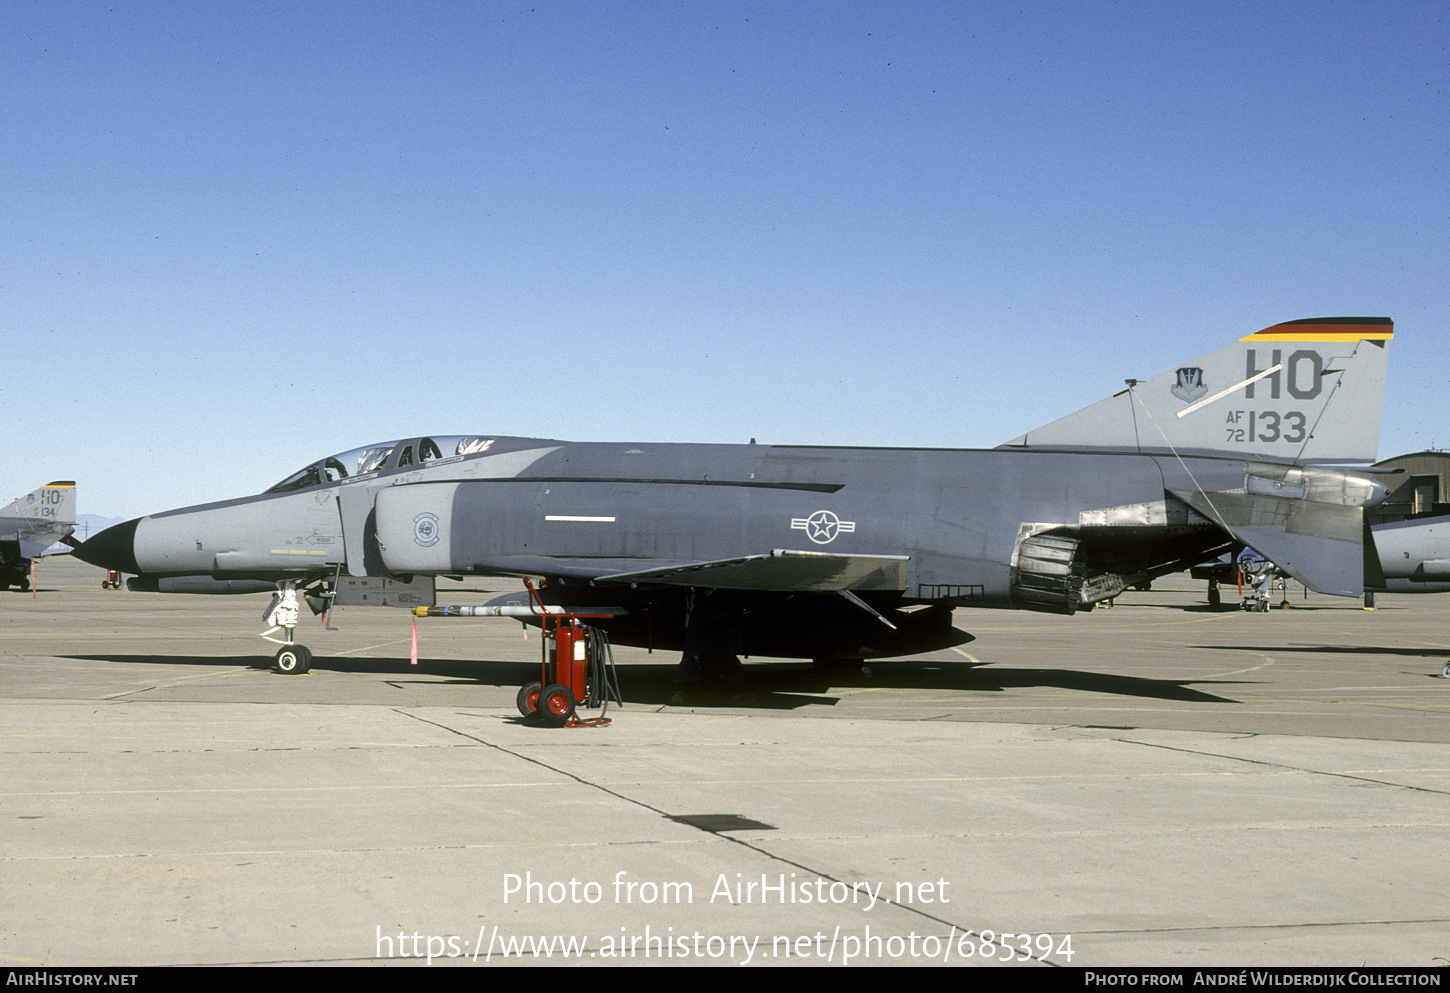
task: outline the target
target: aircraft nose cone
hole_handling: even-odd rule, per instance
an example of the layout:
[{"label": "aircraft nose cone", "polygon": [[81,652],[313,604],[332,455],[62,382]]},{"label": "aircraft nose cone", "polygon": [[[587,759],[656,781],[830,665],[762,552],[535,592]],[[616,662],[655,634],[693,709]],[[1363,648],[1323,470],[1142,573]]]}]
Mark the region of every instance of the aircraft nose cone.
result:
[{"label": "aircraft nose cone", "polygon": [[134,544],[136,529],[141,519],[138,518],[107,528],[75,548],[72,553],[79,560],[111,570],[136,574],[141,572],[136,560]]}]

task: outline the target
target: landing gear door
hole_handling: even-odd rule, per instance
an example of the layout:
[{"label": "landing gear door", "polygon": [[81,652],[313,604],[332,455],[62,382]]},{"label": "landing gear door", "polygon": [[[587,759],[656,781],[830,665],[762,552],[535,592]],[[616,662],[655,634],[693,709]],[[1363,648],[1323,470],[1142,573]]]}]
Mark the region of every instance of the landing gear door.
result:
[{"label": "landing gear door", "polygon": [[386,576],[376,536],[374,501],[376,490],[366,486],[345,486],[340,489],[337,497],[342,524],[347,573],[352,576]]}]

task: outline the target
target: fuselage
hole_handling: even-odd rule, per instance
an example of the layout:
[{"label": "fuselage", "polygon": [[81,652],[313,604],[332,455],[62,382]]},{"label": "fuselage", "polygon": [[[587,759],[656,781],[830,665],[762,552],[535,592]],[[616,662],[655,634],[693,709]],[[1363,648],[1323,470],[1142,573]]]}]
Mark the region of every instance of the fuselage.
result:
[{"label": "fuselage", "polygon": [[[969,637],[951,626],[951,611],[957,606],[1014,607],[1070,614],[1136,585],[1218,555],[1235,540],[1218,506],[1249,528],[1268,513],[1280,533],[1302,519],[1337,528],[1303,556],[1311,568],[1325,544],[1358,564],[1360,505],[1384,493],[1380,485],[1350,472],[1254,463],[1232,458],[1180,458],[1136,453],[587,443],[511,437],[457,435],[374,445],[314,462],[262,494],[162,513],[116,525],[76,551],[84,560],[138,575],[139,588],[179,592],[251,592],[281,581],[334,584],[341,577],[542,576],[551,604],[621,606],[623,618],[609,622],[611,636],[625,644],[684,645],[716,614],[741,654],[870,657],[909,654],[960,643]],[[1357,596],[1358,578],[1339,591]],[[719,568],[757,559],[738,572]]]},{"label": "fuselage", "polygon": [[916,601],[949,600],[960,604],[1005,605],[1013,596],[1012,574],[1024,537],[1065,530],[1079,540],[1101,570],[1135,576],[1223,543],[1212,523],[1167,495],[1168,484],[1190,470],[1200,479],[1242,478],[1244,462],[1195,458],[1190,465],[1158,456],[983,450],[820,448],[787,446],[572,443],[542,439],[486,437],[481,451],[397,465],[396,450],[429,442],[391,443],[395,453],[375,468],[332,478],[305,470],[264,494],[157,514],[124,524],[87,544],[82,556],[144,575],[259,579],[343,572],[354,575],[443,574],[539,575],[586,579],[653,566],[702,562],[783,549],[909,557],[903,597]]}]

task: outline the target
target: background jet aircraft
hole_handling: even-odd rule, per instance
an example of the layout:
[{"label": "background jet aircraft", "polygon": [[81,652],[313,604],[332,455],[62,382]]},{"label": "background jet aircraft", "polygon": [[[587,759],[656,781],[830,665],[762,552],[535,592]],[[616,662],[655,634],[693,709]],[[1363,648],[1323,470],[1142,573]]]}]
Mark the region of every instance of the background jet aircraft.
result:
[{"label": "background jet aircraft", "polygon": [[[1371,528],[1373,553],[1366,556],[1366,604],[1372,606],[1375,592],[1416,593],[1450,593],[1450,516],[1439,515],[1379,524]],[[1442,675],[1450,679],[1450,660],[1442,668]]]},{"label": "background jet aircraft", "polygon": [[75,482],[71,481],[54,481],[0,509],[0,591],[15,586],[22,590],[30,589],[29,570],[33,559],[54,543],[70,536],[74,530],[76,514]]},{"label": "background jet aircraft", "polygon": [[1376,554],[1367,557],[1365,584],[1368,592],[1450,593],[1450,516],[1432,516],[1378,524],[1371,529],[1373,544]]},{"label": "background jet aircraft", "polygon": [[1004,607],[1072,614],[1135,585],[1246,545],[1320,592],[1358,596],[1363,584],[1362,511],[1386,493],[1374,476],[1334,465],[1374,460],[1391,322],[1384,318],[1327,318],[1275,325],[992,450],[942,450],[589,443],[485,435],[417,438],[362,447],[310,463],[261,494],[137,519],[109,528],[76,550],[84,561],[139,575],[132,588],[215,593],[280,586],[270,619],[288,633],[278,667],[305,672],[311,653],[291,644],[297,596],[431,605],[436,575],[543,576],[547,603],[618,607],[623,615],[599,622],[616,642],[682,650],[685,678],[727,675],[744,655],[856,660],[934,651],[970,640],[952,621],[955,607]]}]

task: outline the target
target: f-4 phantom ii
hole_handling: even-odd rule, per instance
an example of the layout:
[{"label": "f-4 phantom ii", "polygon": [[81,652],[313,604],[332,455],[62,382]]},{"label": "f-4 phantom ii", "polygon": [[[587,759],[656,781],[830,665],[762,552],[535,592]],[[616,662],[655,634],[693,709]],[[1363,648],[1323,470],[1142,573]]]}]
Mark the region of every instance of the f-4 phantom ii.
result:
[{"label": "f-4 phantom ii", "polygon": [[733,673],[742,655],[856,661],[939,650],[972,640],[952,622],[957,607],[1015,608],[1069,614],[1240,545],[1249,546],[1316,591],[1357,597],[1363,588],[1363,511],[1387,492],[1374,475],[1341,466],[1374,461],[1392,321],[1385,318],[1327,318],[1277,324],[1080,411],[989,451],[766,445],[587,443],[490,435],[421,437],[371,445],[314,461],[257,495],[138,518],[105,530],[75,551],[85,561],[135,575],[133,589],[222,592],[280,588],[268,617],[288,633],[277,667],[305,672],[312,656],[292,639],[298,592],[316,601],[432,604],[436,576],[541,577],[547,605],[612,609],[601,625],[615,643],[682,651],[681,679],[719,679]]},{"label": "f-4 phantom ii", "polygon": [[31,585],[28,570],[33,559],[54,543],[69,538],[73,532],[76,520],[76,494],[74,481],[53,481],[0,509],[0,591],[15,586],[27,591]]}]

